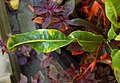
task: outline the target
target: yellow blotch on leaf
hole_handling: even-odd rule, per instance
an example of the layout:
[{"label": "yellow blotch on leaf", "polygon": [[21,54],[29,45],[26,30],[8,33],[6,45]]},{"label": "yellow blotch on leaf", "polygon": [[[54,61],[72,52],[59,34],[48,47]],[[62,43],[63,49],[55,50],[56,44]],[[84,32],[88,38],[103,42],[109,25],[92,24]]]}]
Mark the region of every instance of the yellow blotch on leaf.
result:
[{"label": "yellow blotch on leaf", "polygon": [[13,9],[16,10],[18,9],[19,5],[19,0],[10,0],[10,4]]}]

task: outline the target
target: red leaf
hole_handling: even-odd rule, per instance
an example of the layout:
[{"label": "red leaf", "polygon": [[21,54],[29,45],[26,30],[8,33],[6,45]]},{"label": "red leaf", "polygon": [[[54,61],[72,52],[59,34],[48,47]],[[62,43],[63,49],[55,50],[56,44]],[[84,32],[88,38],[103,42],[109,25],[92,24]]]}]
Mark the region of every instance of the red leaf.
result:
[{"label": "red leaf", "polygon": [[[94,15],[97,16],[98,11],[101,7],[101,5],[96,1],[94,1],[94,5],[93,3],[91,10]],[[105,0],[102,0],[103,4]]]},{"label": "red leaf", "polygon": [[[88,4],[81,9],[79,10],[87,14],[88,15],[87,20],[90,21],[95,17],[93,16],[97,16],[100,8],[102,8],[100,4],[96,1],[95,0],[91,8],[88,6]],[[103,13],[104,12],[101,12],[101,16]],[[101,1],[104,3],[104,0]]]},{"label": "red leaf", "polygon": [[101,8],[100,4],[96,1],[94,1],[94,5],[93,3],[91,10],[93,14],[93,15],[97,16],[97,15],[99,8]]},{"label": "red leaf", "polygon": [[96,60],[95,59],[83,73],[84,74],[80,75],[77,79],[76,77],[75,80],[76,82],[84,78],[85,79],[87,79],[88,78],[90,74],[93,70],[96,64]]},{"label": "red leaf", "polygon": [[72,80],[76,74],[79,73],[79,69],[76,70],[74,64],[72,62],[69,69],[68,67],[67,71],[66,69],[65,72],[68,73],[69,76]]},{"label": "red leaf", "polygon": [[73,62],[70,66],[70,68],[65,71],[70,74],[72,74],[75,70],[75,66],[74,68]]},{"label": "red leaf", "polygon": [[84,51],[72,51],[72,55],[79,55],[84,53]]},{"label": "red leaf", "polygon": [[90,6],[84,6],[81,10],[80,8],[80,13],[81,11],[87,14],[88,15],[87,20],[89,21],[93,19],[94,15],[92,11],[89,7]]},{"label": "red leaf", "polygon": [[101,59],[96,61],[98,62],[107,64],[111,64],[111,62],[112,60],[108,54],[105,54],[99,58]]},{"label": "red leaf", "polygon": [[105,59],[111,60],[111,59],[108,54],[105,54],[99,58],[102,60],[106,60]]}]

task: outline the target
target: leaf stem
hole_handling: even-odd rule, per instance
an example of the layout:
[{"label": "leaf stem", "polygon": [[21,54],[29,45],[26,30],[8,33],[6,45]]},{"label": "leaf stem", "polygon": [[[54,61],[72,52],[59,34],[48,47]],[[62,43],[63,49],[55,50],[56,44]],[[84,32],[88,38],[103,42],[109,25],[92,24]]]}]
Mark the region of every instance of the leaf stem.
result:
[{"label": "leaf stem", "polygon": [[112,51],[112,47],[110,45],[108,41],[106,43],[111,51]]}]

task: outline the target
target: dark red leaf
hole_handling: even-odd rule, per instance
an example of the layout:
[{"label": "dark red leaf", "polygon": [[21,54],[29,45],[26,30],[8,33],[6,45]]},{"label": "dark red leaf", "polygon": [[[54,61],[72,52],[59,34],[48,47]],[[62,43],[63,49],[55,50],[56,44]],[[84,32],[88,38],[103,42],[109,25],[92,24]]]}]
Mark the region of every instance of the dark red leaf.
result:
[{"label": "dark red leaf", "polygon": [[82,79],[88,79],[88,78],[93,70],[96,64],[96,60],[95,59],[83,73],[79,78],[75,78],[75,82],[80,81]]},{"label": "dark red leaf", "polygon": [[49,57],[45,59],[46,60],[41,61],[40,65],[42,68],[46,68],[46,67],[50,66],[50,63],[52,59],[52,57]]},{"label": "dark red leaf", "polygon": [[3,56],[5,52],[2,48],[2,54]]},{"label": "dark red leaf", "polygon": [[49,74],[48,74],[50,78],[51,78],[55,81],[57,81],[58,73],[58,72],[55,66],[54,65],[50,65],[50,69]]},{"label": "dark red leaf", "polygon": [[67,50],[71,51],[75,51],[80,52],[78,51],[83,51],[81,46],[76,42],[72,42],[69,46],[68,44]]},{"label": "dark red leaf", "polygon": [[65,5],[65,10],[63,14],[63,17],[66,18],[72,13],[73,13],[73,11],[75,7],[75,0],[69,0]]},{"label": "dark red leaf", "polygon": [[44,28],[46,28],[50,25],[52,17],[49,15],[45,17],[43,21],[42,26]]},{"label": "dark red leaf", "polygon": [[50,27],[56,29],[61,30],[59,31],[63,32],[68,29],[68,24],[66,23],[66,19],[64,19],[64,18],[60,16],[60,18],[52,20],[53,23],[52,23]]}]

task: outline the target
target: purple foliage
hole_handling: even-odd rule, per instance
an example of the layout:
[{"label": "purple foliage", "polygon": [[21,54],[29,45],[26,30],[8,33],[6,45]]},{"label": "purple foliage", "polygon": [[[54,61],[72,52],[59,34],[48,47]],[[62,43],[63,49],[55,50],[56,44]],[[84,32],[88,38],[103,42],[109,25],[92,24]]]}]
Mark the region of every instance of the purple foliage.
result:
[{"label": "purple foliage", "polygon": [[38,15],[44,15],[44,20],[42,25],[44,28],[48,27],[51,22],[53,14],[61,12],[63,8],[62,6],[56,6],[58,5],[54,2],[49,2],[45,1],[47,2],[42,1],[40,2],[41,6],[34,6],[35,14]]}]

